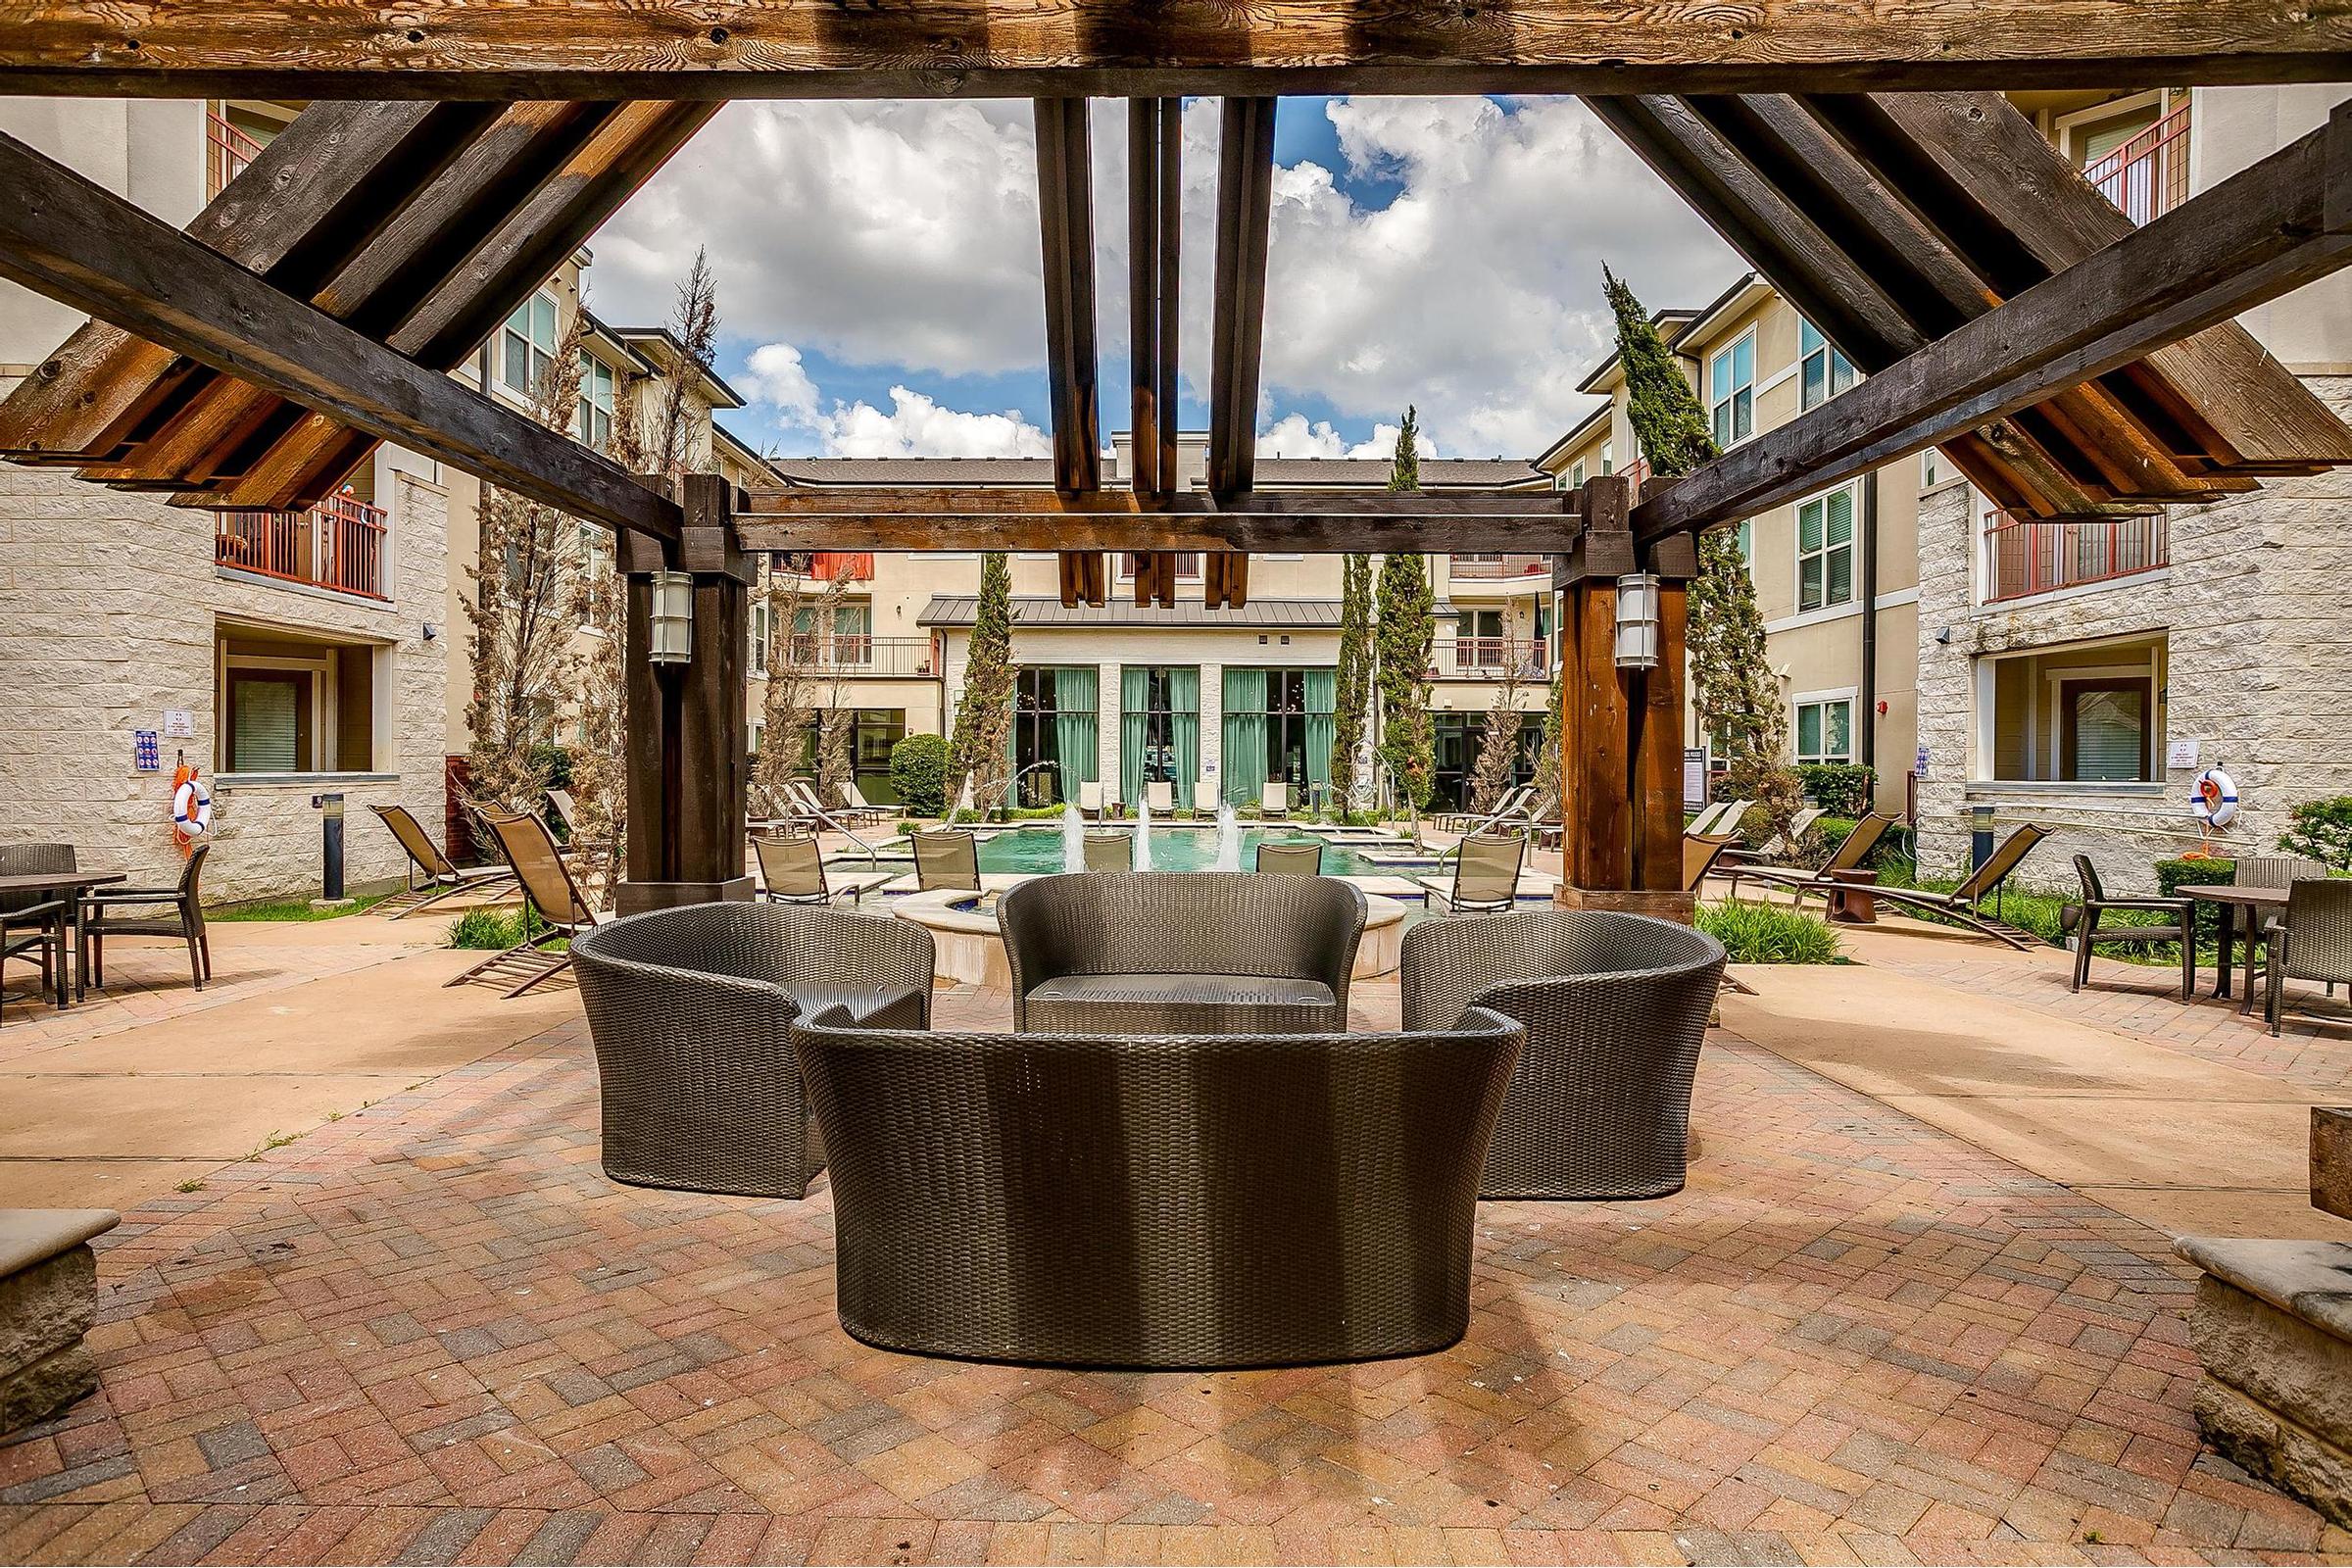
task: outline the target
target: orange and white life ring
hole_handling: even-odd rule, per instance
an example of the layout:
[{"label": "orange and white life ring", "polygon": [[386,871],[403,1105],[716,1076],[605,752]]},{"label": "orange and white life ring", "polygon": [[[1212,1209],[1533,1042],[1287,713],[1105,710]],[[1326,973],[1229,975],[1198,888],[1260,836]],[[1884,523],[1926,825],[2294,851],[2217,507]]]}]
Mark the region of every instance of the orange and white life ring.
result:
[{"label": "orange and white life ring", "polygon": [[172,800],[172,823],[174,834],[182,845],[191,843],[209,832],[212,824],[213,805],[209,787],[193,767],[183,767],[176,776]]},{"label": "orange and white life ring", "polygon": [[2229,774],[2217,765],[2202,770],[2192,783],[2190,801],[2193,808],[2200,821],[2212,827],[2224,827],[2239,812],[2239,799],[2233,783]]}]

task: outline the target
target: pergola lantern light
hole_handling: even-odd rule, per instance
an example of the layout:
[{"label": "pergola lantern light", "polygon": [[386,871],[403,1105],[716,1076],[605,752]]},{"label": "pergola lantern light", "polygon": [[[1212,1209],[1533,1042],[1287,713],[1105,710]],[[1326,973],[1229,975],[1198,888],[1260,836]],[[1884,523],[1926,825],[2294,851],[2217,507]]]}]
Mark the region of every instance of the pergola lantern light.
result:
[{"label": "pergola lantern light", "polygon": [[1653,573],[1636,573],[1617,577],[1614,635],[1614,662],[1619,669],[1645,670],[1659,666],[1659,578]]},{"label": "pergola lantern light", "polygon": [[691,662],[694,610],[694,585],[692,575],[684,571],[664,570],[651,573],[652,599],[648,660],[656,663],[679,665]]}]

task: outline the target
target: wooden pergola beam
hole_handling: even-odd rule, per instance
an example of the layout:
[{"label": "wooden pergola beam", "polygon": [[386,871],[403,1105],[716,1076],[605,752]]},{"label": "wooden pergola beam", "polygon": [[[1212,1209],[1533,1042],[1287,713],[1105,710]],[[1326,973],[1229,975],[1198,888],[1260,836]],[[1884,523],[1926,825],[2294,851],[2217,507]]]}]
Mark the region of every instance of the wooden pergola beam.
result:
[{"label": "wooden pergola beam", "polygon": [[[1178,389],[1182,211],[1180,98],[1132,99],[1129,116],[1129,220],[1131,486],[1137,495],[1162,505],[1179,488]],[[1132,578],[1136,603],[1174,603],[1178,563],[1165,553],[1140,558]]]},{"label": "wooden pergola beam", "polygon": [[1736,520],[1968,433],[1984,423],[2142,359],[2156,350],[2352,263],[2352,108],[2339,108],[2329,123],[2046,281],[2036,284],[1840,396],[1707,465],[1636,512],[1634,533],[1644,542]]},{"label": "wooden pergola beam", "polygon": [[[1256,406],[1260,382],[1269,252],[1277,100],[1271,97],[1227,97],[1222,106],[1214,267],[1210,410],[1206,464],[1207,486],[1214,497],[1230,498],[1252,490],[1254,478]],[[1228,555],[1204,562],[1204,597],[1211,608],[1242,605],[1247,599],[1247,557]]]},{"label": "wooden pergola beam", "polygon": [[2273,0],[1935,0],[1897,7],[1867,0],[1693,8],[1608,0],[1503,0],[1471,8],[1440,0],[1336,5],[1320,0],[1141,8],[1120,0],[911,0],[857,6],[740,0],[721,6],[649,5],[613,0],[450,0],[390,10],[372,0],[156,0],[136,8],[84,0],[13,5],[0,59],[0,93],[151,96],[546,98],[1055,96],[1818,91],[2335,80],[2352,76],[2352,19],[2333,6],[2280,6]]},{"label": "wooden pergola beam", "polygon": [[[1040,97],[1033,105],[1038,176],[1049,390],[1055,488],[1064,495],[1098,491],[1102,483],[1091,142],[1087,100]],[[1065,605],[1105,603],[1106,587],[1101,553],[1062,551],[1057,558],[1060,598]]]},{"label": "wooden pergola beam", "polygon": [[300,406],[606,526],[675,539],[680,529],[680,508],[588,449],[375,342],[274,287],[207,246],[11,138],[1,136],[0,274]]}]

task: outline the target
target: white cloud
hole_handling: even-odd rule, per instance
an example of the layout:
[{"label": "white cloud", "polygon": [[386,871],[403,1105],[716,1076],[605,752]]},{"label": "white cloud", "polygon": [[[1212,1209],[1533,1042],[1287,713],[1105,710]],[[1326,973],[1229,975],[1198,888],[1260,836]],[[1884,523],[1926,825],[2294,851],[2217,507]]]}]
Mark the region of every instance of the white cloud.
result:
[{"label": "white cloud", "polygon": [[811,425],[819,414],[817,389],[804,366],[800,351],[789,343],[770,343],[754,350],[745,368],[734,380],[753,402],[771,406],[789,423]]},{"label": "white cloud", "polygon": [[891,408],[887,413],[864,401],[824,401],[796,345],[778,342],[762,345],[750,354],[746,370],[735,379],[754,405],[771,411],[778,427],[812,438],[819,455],[831,457],[1023,457],[1051,455],[1050,435],[1016,412],[973,413],[944,407],[932,396],[896,384],[890,389]]},{"label": "white cloud", "polygon": [[[1374,423],[1370,436],[1360,443],[1348,444],[1329,421],[1308,421],[1303,415],[1294,412],[1260,428],[1257,441],[1257,454],[1269,458],[1391,458],[1394,454],[1400,427],[1395,424]],[[1441,454],[1425,436],[1416,435],[1416,450],[1420,457],[1435,457]]]}]

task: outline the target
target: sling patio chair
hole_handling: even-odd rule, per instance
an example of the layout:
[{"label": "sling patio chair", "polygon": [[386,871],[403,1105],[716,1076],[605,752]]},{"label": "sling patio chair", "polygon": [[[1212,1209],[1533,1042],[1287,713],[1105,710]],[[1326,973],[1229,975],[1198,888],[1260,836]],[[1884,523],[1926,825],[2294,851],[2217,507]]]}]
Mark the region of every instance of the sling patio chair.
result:
[{"label": "sling patio chair", "polygon": [[444,899],[468,891],[484,897],[504,894],[516,885],[513,868],[502,864],[461,868],[450,861],[406,807],[370,805],[369,808],[385,823],[410,858],[407,890],[380,903],[375,911],[395,920],[416,914]]},{"label": "sling patio chair", "polygon": [[[42,992],[52,994],[55,1005],[61,1009],[68,1005],[67,987],[71,969],[68,938],[74,914],[73,896],[51,897],[39,892],[0,895],[0,968],[10,958],[30,956],[39,966]],[[0,876],[72,871],[77,868],[76,851],[68,843],[0,845]]]},{"label": "sling patio chair", "polygon": [[598,914],[587,904],[545,822],[533,814],[487,813],[488,822],[524,894],[524,939],[446,982],[448,987],[476,982],[504,989],[505,997],[514,998],[570,968],[570,952],[549,952],[550,943],[568,940],[597,926]]},{"label": "sling patio chair", "polygon": [[1287,819],[1291,810],[1289,786],[1287,781],[1268,780],[1261,788],[1260,803],[1261,814],[1268,818]]},{"label": "sling patio chair", "polygon": [[1454,874],[1449,885],[1428,878],[1412,879],[1427,895],[1426,904],[1435,908],[1442,901],[1446,911],[1454,914],[1507,910],[1515,906],[1518,882],[1528,846],[1526,835],[1516,834],[1478,834],[1463,838],[1456,844]]},{"label": "sling patio chair", "polygon": [[[2000,895],[2007,881],[2034,848],[2047,836],[2044,830],[2031,823],[2020,826],[1948,894],[1919,889],[1873,886],[1873,898],[1933,918],[1950,920],[2024,952],[2043,946],[2040,938],[2000,918]],[[1987,916],[1980,906],[1987,897],[1995,901],[1994,912]],[[1804,892],[1823,893],[1824,889],[1808,888]]]},{"label": "sling patio chair", "polygon": [[1174,817],[1175,808],[1173,784],[1168,781],[1146,781],[1145,790],[1146,805],[1151,811],[1164,818]]},{"label": "sling patio chair", "polygon": [[1253,868],[1262,873],[1320,875],[1324,845],[1319,841],[1298,843],[1259,843]]},{"label": "sling patio chair", "polygon": [[[1820,808],[1806,807],[1793,814],[1788,833],[1774,835],[1755,850],[1738,849],[1727,851],[1728,858],[1736,861],[1773,863],[1783,857],[1793,853],[1825,813]],[[1705,832],[1694,825],[1686,832]],[[1737,843],[1738,834],[1725,834]]]},{"label": "sling patio chair", "polygon": [[1712,802],[1704,807],[1686,827],[1686,833],[1700,835],[1712,834],[1715,822],[1730,808],[1732,802]]},{"label": "sling patio chair", "polygon": [[556,785],[544,791],[555,817],[564,830],[564,838],[567,843],[576,840],[579,825],[576,804],[568,788]]},{"label": "sling patio chair", "polygon": [[111,937],[145,937],[182,940],[187,945],[193,989],[201,991],[212,972],[208,934],[200,898],[200,875],[213,845],[200,842],[192,847],[175,887],[144,889],[110,886],[91,890],[82,897],[80,971],[94,984],[104,986],[104,944]]},{"label": "sling patio chair", "polygon": [[[2195,976],[2195,901],[2183,898],[2112,898],[2106,895],[2097,868],[2087,854],[2076,854],[2074,859],[2083,898],[2073,931],[2076,955],[2070,990],[2079,992],[2087,978],[2093,950],[2102,946],[2146,946],[2179,943],[2181,955],[2180,997],[2185,1002],[2193,996]],[[2167,923],[2101,926],[2101,920],[2108,912],[2125,911],[2168,913],[2174,918]]]},{"label": "sling patio chair", "polygon": [[[1819,869],[1734,863],[1723,868],[1731,881],[1730,896],[1738,897],[1740,881],[1749,879],[1791,890],[1794,897],[1809,891],[1827,891],[1849,885],[1838,873],[1859,870],[1893,824],[1892,819],[1873,810],[1862,816]],[[1719,818],[1717,833],[1729,834],[1730,826]]]},{"label": "sling patio chair", "polygon": [[1134,841],[1131,835],[1122,831],[1087,832],[1083,838],[1083,862],[1085,870],[1092,872],[1125,872],[1132,869]]},{"label": "sling patio chair", "polygon": [[909,835],[919,891],[980,891],[982,886],[977,861],[977,834],[965,829],[944,828],[916,831]]},{"label": "sling patio chair", "polygon": [[838,784],[837,789],[840,805],[835,814],[851,826],[866,826],[885,820],[892,814],[884,808],[867,802],[855,780],[847,780]]},{"label": "sling patio chair", "polygon": [[2266,1018],[2271,1035],[2279,1035],[2284,997],[2283,983],[2288,977],[2326,983],[2352,982],[2352,880],[2303,877],[2288,883],[2289,902],[2282,917],[2274,915],[2265,928],[2265,973]]},{"label": "sling patio chair", "polygon": [[1193,793],[1193,809],[1197,815],[1214,816],[1221,810],[1223,803],[1219,785],[1213,780],[1201,779],[1196,781]]},{"label": "sling patio chair", "polygon": [[826,878],[821,846],[814,836],[785,832],[761,832],[751,835],[760,883],[760,896],[765,902],[788,904],[829,904],[834,896]]},{"label": "sling patio chair", "polygon": [[1076,804],[1083,817],[1089,820],[1100,821],[1104,819],[1106,811],[1103,785],[1099,781],[1081,781],[1077,788]]},{"label": "sling patio chair", "polygon": [[1431,819],[1432,825],[1443,831],[1478,831],[1494,825],[1515,825],[1523,820],[1535,791],[1533,784],[1511,788],[1486,811],[1461,810],[1446,812]]},{"label": "sling patio chair", "polygon": [[1695,894],[1700,891],[1706,878],[1714,869],[1718,861],[1738,840],[1731,837],[1704,835],[1686,832],[1683,838],[1683,891]]}]

